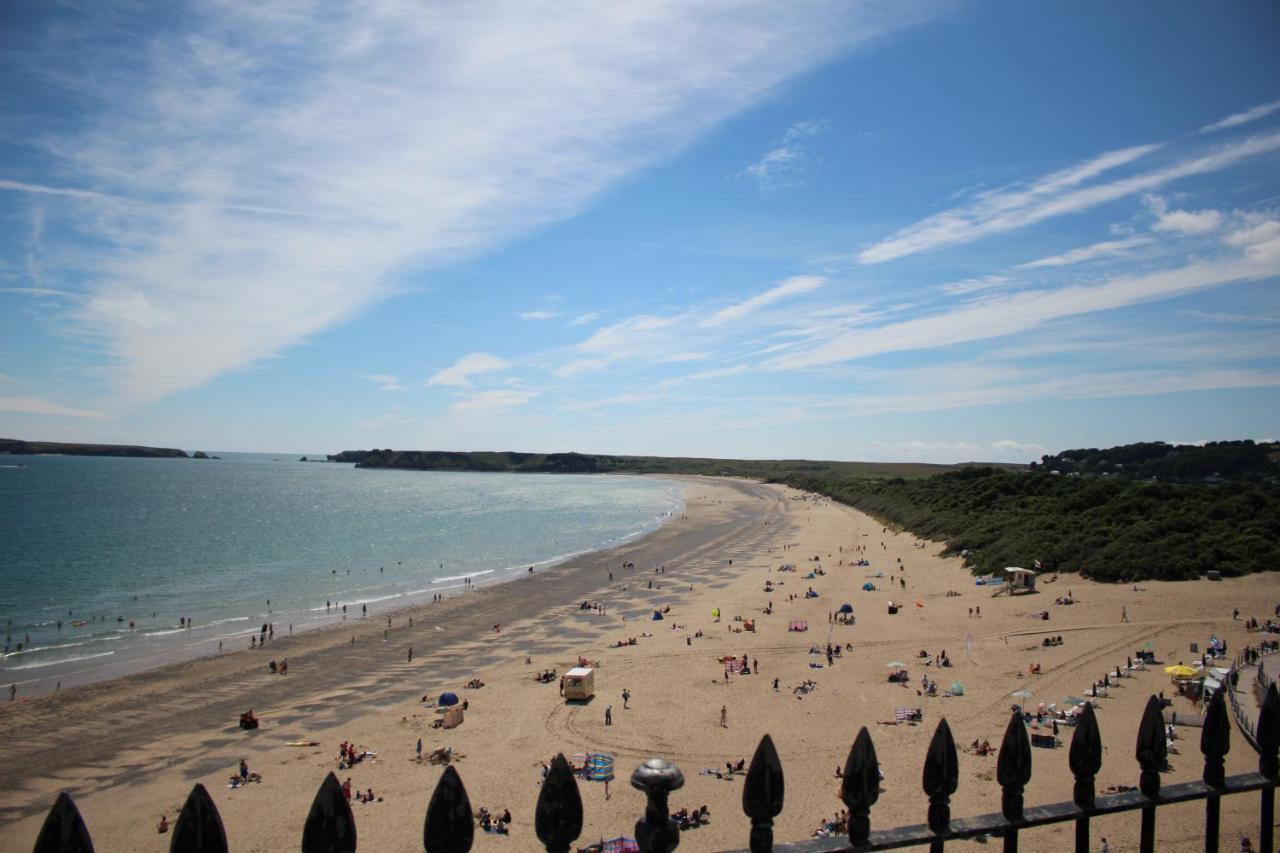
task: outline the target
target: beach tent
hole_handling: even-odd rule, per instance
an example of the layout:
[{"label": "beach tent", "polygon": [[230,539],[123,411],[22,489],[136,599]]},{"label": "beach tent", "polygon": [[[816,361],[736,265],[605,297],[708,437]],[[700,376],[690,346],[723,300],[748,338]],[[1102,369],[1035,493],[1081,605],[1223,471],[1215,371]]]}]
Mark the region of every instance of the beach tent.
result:
[{"label": "beach tent", "polygon": [[953,696],[964,696],[964,688],[962,683],[958,681],[953,681],[950,688],[950,691]]},{"label": "beach tent", "polygon": [[589,667],[575,667],[566,672],[564,679],[564,696],[567,701],[585,701],[591,699],[594,695],[594,669]]},{"label": "beach tent", "polygon": [[654,610],[650,621],[663,621],[664,617],[660,610]]},{"label": "beach tent", "polygon": [[458,704],[459,700],[457,695],[452,692],[443,692],[438,698],[437,704],[441,707],[450,707]]},{"label": "beach tent", "polygon": [[849,614],[854,612],[853,606],[849,603],[843,603],[837,612],[841,614]]},{"label": "beach tent", "polygon": [[718,620],[721,616],[721,612],[718,607],[712,609],[711,613],[712,617]]},{"label": "beach tent", "polygon": [[874,584],[869,581],[862,585],[862,589],[865,591],[874,591],[876,588]]},{"label": "beach tent", "polygon": [[585,777],[592,781],[610,781],[614,779],[614,755],[606,753],[591,753],[587,756]]}]

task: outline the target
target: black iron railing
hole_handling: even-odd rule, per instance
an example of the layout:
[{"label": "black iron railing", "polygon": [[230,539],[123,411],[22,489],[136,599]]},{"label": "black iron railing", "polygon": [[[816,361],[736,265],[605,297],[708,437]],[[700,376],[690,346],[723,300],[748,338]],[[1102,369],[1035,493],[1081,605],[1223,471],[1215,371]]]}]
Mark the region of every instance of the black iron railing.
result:
[{"label": "black iron railing", "polygon": [[[943,851],[947,842],[984,836],[1001,837],[1006,853],[1017,851],[1022,831],[1051,824],[1075,823],[1075,851],[1088,853],[1091,818],[1131,811],[1140,812],[1140,850],[1154,852],[1157,811],[1162,806],[1201,800],[1205,802],[1205,851],[1218,851],[1220,799],[1226,796],[1258,792],[1260,851],[1274,851],[1275,791],[1280,780],[1280,696],[1273,682],[1266,692],[1252,743],[1259,755],[1259,771],[1227,777],[1224,771],[1232,724],[1227,708],[1228,682],[1208,701],[1200,741],[1204,767],[1201,781],[1162,786],[1160,773],[1167,767],[1166,732],[1158,697],[1150,697],[1138,728],[1135,753],[1140,769],[1138,790],[1098,796],[1094,784],[1103,759],[1100,731],[1091,705],[1084,706],[1070,744],[1067,763],[1075,780],[1073,801],[1026,807],[1022,793],[1032,776],[1031,743],[1021,715],[1012,715],[998,751],[997,780],[1002,789],[1001,812],[963,819],[952,819],[949,800],[960,784],[957,747],[946,719],[939,722],[925,757],[922,780],[928,803],[925,824],[872,830],[871,812],[880,792],[875,746],[866,727],[859,731],[844,766],[841,798],[849,809],[847,839],[821,838],[775,846],[772,823],[783,809],[785,784],[782,765],[770,737],[765,734],[753,756],[743,792],[743,809],[750,822],[749,851],[815,852],[840,850],[886,850],[926,845],[933,851]],[[549,853],[567,853],[582,832],[583,808],[573,770],[561,754],[553,761],[536,804],[535,824],[538,841]],[[425,853],[465,853],[472,848],[476,824],[465,786],[455,768],[449,765],[438,782],[427,807],[422,830]],[[631,784],[647,794],[646,814],[635,825],[636,840],[643,853],[668,853],[678,846],[681,834],[669,814],[668,795],[683,785],[683,774],[673,763],[651,758],[632,773]],[[318,789],[305,824],[301,845],[302,853],[354,853],[357,843],[356,821],[336,777],[330,772]],[[222,820],[205,787],[194,786],[173,828],[170,853],[225,853],[228,848]],[[34,853],[91,853],[94,848],[87,828],[70,796],[63,792],[52,807],[34,847]]]}]

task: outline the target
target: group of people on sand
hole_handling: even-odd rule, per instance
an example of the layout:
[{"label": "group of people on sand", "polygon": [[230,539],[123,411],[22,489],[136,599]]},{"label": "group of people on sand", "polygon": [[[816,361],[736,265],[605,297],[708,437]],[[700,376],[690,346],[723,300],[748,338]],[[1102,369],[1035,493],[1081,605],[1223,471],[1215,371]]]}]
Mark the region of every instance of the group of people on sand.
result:
[{"label": "group of people on sand", "polygon": [[483,806],[478,809],[474,816],[477,821],[477,825],[483,832],[504,835],[509,834],[509,829],[512,819],[509,809],[504,808],[501,814],[496,816]]},{"label": "group of people on sand", "polygon": [[344,740],[340,745],[338,752],[338,765],[339,769],[346,769],[353,766],[362,761],[367,757],[372,757],[376,754],[363,750],[357,751],[355,744]]},{"label": "group of people on sand", "polygon": [[288,663],[287,659],[283,659],[279,662],[273,659],[268,663],[268,668],[271,673],[285,675],[288,671]]},{"label": "group of people on sand", "polygon": [[366,803],[382,802],[382,798],[375,796],[373,789],[370,786],[366,791],[362,792],[357,788],[354,790],[349,777],[342,783],[342,791],[345,799],[349,802],[354,798],[357,802]]}]

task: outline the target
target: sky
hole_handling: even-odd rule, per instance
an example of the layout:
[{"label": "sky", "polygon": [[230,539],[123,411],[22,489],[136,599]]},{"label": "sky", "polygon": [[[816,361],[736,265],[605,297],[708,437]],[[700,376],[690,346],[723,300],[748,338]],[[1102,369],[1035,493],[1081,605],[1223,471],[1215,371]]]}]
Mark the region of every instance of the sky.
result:
[{"label": "sky", "polygon": [[1272,4],[886,2],[354,2],[349,4],[10,0],[0,6],[0,436],[28,439],[133,443],[211,450],[334,452],[362,448],[553,451],[761,458],[1026,462],[1063,448],[1280,436],[1280,6]]}]

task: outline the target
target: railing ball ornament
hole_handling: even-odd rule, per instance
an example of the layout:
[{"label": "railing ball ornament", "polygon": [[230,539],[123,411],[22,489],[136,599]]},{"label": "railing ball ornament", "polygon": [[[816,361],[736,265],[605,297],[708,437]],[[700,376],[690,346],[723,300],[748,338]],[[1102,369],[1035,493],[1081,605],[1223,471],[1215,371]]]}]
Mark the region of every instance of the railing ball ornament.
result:
[{"label": "railing ball ornament", "polygon": [[669,853],[678,846],[680,839],[678,827],[670,817],[668,799],[670,792],[681,788],[684,783],[684,775],[675,764],[660,758],[650,758],[636,768],[631,775],[631,783],[634,788],[645,792],[647,799],[645,818],[637,822],[635,829],[637,844],[643,853]]}]

